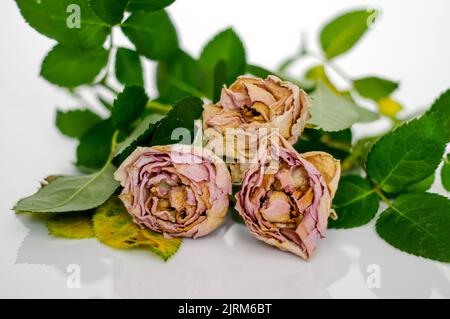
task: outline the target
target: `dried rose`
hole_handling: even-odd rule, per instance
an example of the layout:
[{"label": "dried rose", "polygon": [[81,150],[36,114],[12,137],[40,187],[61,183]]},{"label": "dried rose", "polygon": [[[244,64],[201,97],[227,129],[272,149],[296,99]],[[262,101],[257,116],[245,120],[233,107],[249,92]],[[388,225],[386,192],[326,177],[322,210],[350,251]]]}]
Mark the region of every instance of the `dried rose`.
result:
[{"label": "dried rose", "polygon": [[122,164],[115,174],[115,179],[119,181],[124,188],[120,197],[128,211],[133,217],[137,224],[163,234],[167,237],[191,237],[196,238],[204,236],[215,230],[222,222],[228,210],[231,187],[230,175],[225,164],[210,151],[188,145],[172,145],[170,146],[140,147],[131,154]]},{"label": "dried rose", "polygon": [[[203,129],[208,148],[213,149],[216,154],[235,160],[247,152],[246,147],[251,144],[249,136],[255,136],[261,127],[280,129],[280,133],[289,143],[294,144],[303,131],[310,116],[310,102],[307,94],[292,83],[283,81],[274,76],[270,76],[265,80],[257,78],[243,76],[238,78],[236,82],[229,88],[223,87],[220,102],[205,106],[203,114]],[[233,182],[240,182],[245,171],[248,167],[239,162],[231,166]],[[226,148],[225,144],[229,143],[230,139],[233,140],[234,148]],[[237,146],[236,140],[244,139],[243,147]]]},{"label": "dried rose", "polygon": [[340,175],[340,163],[330,155],[322,152],[315,152],[300,154],[286,141],[281,138],[281,144],[269,146],[259,165],[254,165],[246,172],[241,190],[236,196],[237,201],[236,208],[244,220],[250,231],[259,239],[282,250],[291,252],[305,259],[309,259],[314,251],[318,236],[325,237],[328,219],[333,212],[331,208],[331,203],[337,188]]}]

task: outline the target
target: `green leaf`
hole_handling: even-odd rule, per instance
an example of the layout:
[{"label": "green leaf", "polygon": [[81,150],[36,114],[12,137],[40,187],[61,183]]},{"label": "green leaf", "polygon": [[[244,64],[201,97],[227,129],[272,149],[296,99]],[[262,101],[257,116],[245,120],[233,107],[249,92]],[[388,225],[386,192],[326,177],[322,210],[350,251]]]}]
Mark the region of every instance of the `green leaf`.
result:
[{"label": "green leaf", "polygon": [[125,249],[139,247],[152,251],[166,261],[178,251],[182,241],[178,238],[170,239],[164,238],[164,236],[147,229],[141,229],[138,225],[134,224],[131,216],[127,211],[118,197],[113,196],[103,205],[97,209],[93,217],[94,231],[95,235],[100,242],[108,246],[119,249]]},{"label": "green leaf", "polygon": [[128,137],[117,145],[115,153],[115,156],[120,156],[120,163],[133,152],[135,148],[152,133],[156,127],[156,123],[161,120],[163,116],[159,114],[149,114],[144,118]]},{"label": "green leaf", "polygon": [[429,114],[406,124],[386,135],[375,144],[368,156],[367,163],[367,171],[372,180],[384,191],[390,193],[395,193],[403,191],[406,187],[422,180],[433,174],[437,168],[442,158],[444,151],[446,141],[444,128],[435,114]]},{"label": "green leaf", "polygon": [[213,97],[213,101],[219,101],[220,99],[223,86],[223,84],[227,82],[227,75],[228,69],[227,64],[225,60],[220,60],[216,65],[214,69],[214,78]]},{"label": "green leaf", "polygon": [[71,88],[84,84],[89,84],[93,82],[102,69],[106,67],[108,57],[108,53],[104,48],[88,51],[64,47],[57,44],[48,54],[43,61],[41,68],[41,76],[50,82],[59,86]]},{"label": "green leaf", "polygon": [[449,89],[440,96],[433,104],[428,113],[432,113],[437,115],[436,116],[438,117],[441,124],[445,129],[445,133],[447,141],[448,143],[450,140],[450,89]]},{"label": "green leaf", "polygon": [[119,82],[125,85],[130,85],[144,86],[143,70],[140,58],[136,51],[124,48],[118,48],[116,55],[115,66],[115,75]]},{"label": "green leaf", "polygon": [[[185,144],[189,144],[193,142],[195,131],[195,125],[194,121],[200,118],[203,110],[203,103],[201,99],[194,97],[187,97],[176,103],[166,117],[159,122],[151,139],[151,146],[158,145],[166,145],[180,143]],[[178,133],[187,135],[178,136],[178,134],[172,140],[172,134],[177,133],[175,129],[179,130]]]},{"label": "green leaf", "polygon": [[172,56],[168,60],[160,61],[157,68],[157,85],[159,93],[159,97],[158,100],[164,103],[172,104],[187,96],[194,95],[198,97],[206,95],[200,91],[204,82],[204,73],[198,62],[187,53],[180,49]]},{"label": "green leaf", "polygon": [[348,129],[336,132],[328,132],[318,129],[305,129],[299,140],[294,146],[294,147],[298,152],[303,153],[315,151],[322,151],[331,154],[335,159],[343,160],[349,156],[352,145],[352,133],[350,129]]},{"label": "green leaf", "polygon": [[447,191],[450,192],[450,157],[447,157],[446,161],[445,161],[441,171],[441,178],[442,184]]},{"label": "green leaf", "polygon": [[125,10],[129,1],[130,0],[88,0],[90,7],[95,14],[102,20],[107,23],[111,25],[115,25],[121,22],[123,18]]},{"label": "green leaf", "polygon": [[16,211],[39,212],[51,213],[49,212],[64,212],[85,211],[99,206],[105,202],[113,193],[120,184],[112,178],[116,168],[110,164],[105,166],[102,170],[94,174],[81,176],[59,177],[45,187],[41,188],[38,192],[31,196],[20,200],[13,209]]},{"label": "green leaf", "polygon": [[88,171],[93,170],[94,171],[104,166],[104,164],[108,161],[111,151],[111,141],[114,133],[114,129],[111,120],[104,120],[96,125],[81,137],[77,150],[77,160],[76,164],[80,169]]},{"label": "green leaf", "polygon": [[320,34],[320,41],[322,49],[328,59],[334,58],[348,51],[358,42],[368,29],[370,20],[378,14],[376,11],[361,10],[359,11],[355,11],[349,12],[334,19],[326,25],[323,28]]},{"label": "green leaf", "polygon": [[102,120],[97,114],[87,109],[79,109],[75,110],[70,110],[65,112],[58,110],[56,117],[56,125],[60,132],[65,135],[70,137],[79,139],[88,131]]},{"label": "green leaf", "polygon": [[324,65],[320,64],[312,67],[308,70],[306,71],[305,75],[305,79],[313,81],[317,83],[317,82],[321,82],[327,86],[335,95],[341,95],[341,93],[335,86],[331,81],[327,73]]},{"label": "green leaf", "polygon": [[311,113],[312,117],[309,123],[316,125],[320,128],[326,131],[339,131],[349,128],[354,124],[360,122],[371,122],[378,119],[378,115],[359,106],[349,99],[343,96],[336,96],[331,90],[327,88],[325,84],[318,82],[317,87],[312,96],[313,101],[311,109]]},{"label": "green leaf", "polygon": [[398,89],[399,84],[390,80],[384,79],[377,77],[366,77],[354,81],[354,87],[359,94],[363,97],[373,100],[377,102],[384,98],[389,97],[394,91]]},{"label": "green leaf", "polygon": [[86,212],[77,212],[75,213],[67,213],[59,214],[47,220],[47,226],[50,235],[57,237],[69,238],[74,239],[78,239],[93,238],[94,234],[92,222],[92,213]]},{"label": "green leaf", "polygon": [[435,179],[435,174],[433,173],[432,175],[420,181],[410,185],[406,187],[405,191],[409,193],[420,193],[425,192],[429,190],[433,184]]},{"label": "green leaf", "polygon": [[245,74],[246,68],[246,56],[245,49],[240,39],[233,29],[229,28],[215,36],[203,49],[199,60],[206,73],[205,82],[205,91],[208,95],[208,97],[213,98],[214,94],[214,79],[216,67],[220,60],[225,61],[227,72],[226,82],[222,84],[231,85],[236,80],[238,76]]},{"label": "green leaf", "polygon": [[126,86],[123,92],[119,94],[114,102],[111,118],[113,123],[116,128],[126,132],[130,126],[142,113],[149,99],[145,91],[142,87],[136,86]]},{"label": "green leaf", "polygon": [[[15,0],[18,6],[24,19],[36,30],[42,34],[57,41],[61,44],[67,47],[89,49],[100,48],[103,44],[110,31],[109,26],[99,19],[92,11],[89,7],[87,0]],[[77,17],[81,23],[77,25]]]},{"label": "green leaf", "polygon": [[395,200],[394,205],[383,212],[380,216],[376,225],[376,229],[379,235],[387,242],[393,246],[405,252],[431,259],[444,262],[450,262],[450,200],[442,196],[428,193],[418,193],[416,194],[408,194],[402,195]]},{"label": "green leaf", "polygon": [[132,12],[141,10],[144,11],[155,11],[163,9],[168,6],[172,4],[175,0],[130,0],[127,10]]},{"label": "green leaf", "polygon": [[370,222],[375,216],[379,207],[379,201],[378,197],[375,193],[368,181],[360,176],[350,175],[341,178],[336,196],[333,201],[334,207],[338,216],[338,220],[329,220],[329,228],[340,229],[347,229],[361,226]]},{"label": "green leaf", "polygon": [[178,48],[178,41],[176,31],[167,13],[163,10],[159,11],[151,12],[140,11],[133,13],[122,25],[122,30],[124,33],[135,46],[138,52],[150,59],[155,60],[161,60],[169,58]]}]

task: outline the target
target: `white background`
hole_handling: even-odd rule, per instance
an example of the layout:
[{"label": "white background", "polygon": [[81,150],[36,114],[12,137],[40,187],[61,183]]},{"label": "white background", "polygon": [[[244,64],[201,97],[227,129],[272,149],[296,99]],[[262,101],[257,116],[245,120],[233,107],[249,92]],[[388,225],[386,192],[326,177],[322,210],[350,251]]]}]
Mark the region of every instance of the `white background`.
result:
[{"label": "white background", "polygon": [[[43,223],[27,218],[17,218],[10,209],[18,198],[34,192],[40,179],[51,173],[73,173],[75,143],[61,136],[53,126],[56,107],[65,108],[80,106],[63,92],[38,77],[40,62],[54,42],[37,33],[23,22],[14,0],[0,1],[0,44],[0,255],[0,297],[249,297],[277,297],[292,298],[315,297],[450,297],[450,267],[401,253],[384,243],[375,233],[372,225],[349,231],[330,231],[327,239],[321,241],[316,255],[310,262],[305,262],[292,255],[280,252],[253,239],[242,226],[233,225],[230,221],[210,237],[196,241],[186,241],[176,256],[165,264],[148,253],[140,251],[116,251],[100,245],[95,240],[71,241],[48,237]],[[441,93],[450,86],[450,2],[446,0],[390,0],[366,2],[355,0],[321,0],[311,1],[289,0],[178,0],[169,10],[180,34],[182,47],[197,56],[204,44],[214,33],[232,25],[244,40],[249,61],[273,68],[284,58],[297,50],[301,31],[308,33],[310,46],[316,48],[318,30],[321,24],[340,11],[367,5],[382,9],[382,19],[364,40],[348,55],[338,60],[337,64],[353,77],[376,74],[402,81],[396,97],[407,106],[405,113],[413,113],[426,107]],[[69,289],[66,284],[67,268],[71,264],[81,265],[82,289]],[[378,265],[381,272],[381,289],[367,287],[368,265]],[[155,97],[154,86],[151,80],[152,64],[147,64],[147,90]],[[380,121],[372,129],[380,129],[386,124]],[[432,190],[442,193],[442,188],[437,183]],[[125,42],[119,31],[116,37],[120,43]]]}]

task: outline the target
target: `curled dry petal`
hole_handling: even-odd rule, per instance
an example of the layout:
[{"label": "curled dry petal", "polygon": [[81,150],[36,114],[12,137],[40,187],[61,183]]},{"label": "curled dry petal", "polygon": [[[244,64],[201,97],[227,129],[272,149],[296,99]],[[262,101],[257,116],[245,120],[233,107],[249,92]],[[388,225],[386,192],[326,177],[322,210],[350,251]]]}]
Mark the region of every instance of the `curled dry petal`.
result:
[{"label": "curled dry petal", "polygon": [[[315,152],[300,154],[285,140],[281,136],[280,143],[269,146],[258,158],[260,164],[252,165],[246,173],[244,177],[241,191],[236,194],[236,208],[244,220],[250,231],[259,239],[282,250],[291,252],[305,259],[309,259],[315,249],[318,236],[325,237],[328,219],[332,213],[331,205],[340,177],[340,163],[327,153]],[[275,167],[273,163],[279,164]]]},{"label": "curled dry petal", "polygon": [[227,212],[229,203],[229,194],[231,194],[231,184],[230,175],[225,164],[210,151],[188,145],[172,145],[170,146],[139,147],[125,160],[115,174],[115,178],[124,187],[120,197],[128,211],[132,215],[135,222],[141,226],[163,234],[167,237],[202,237],[214,231],[222,222]]},{"label": "curled dry petal", "polygon": [[[239,162],[231,167],[232,181],[236,183],[240,182],[247,166],[241,167],[242,161],[238,158],[248,151],[244,146],[249,143],[249,136],[257,134],[258,129],[263,127],[278,129],[283,137],[290,143],[294,145],[303,131],[310,116],[310,101],[306,93],[297,86],[289,82],[283,81],[273,75],[264,80],[258,78],[241,76],[230,88],[223,87],[220,100],[217,104],[205,105],[203,115],[203,123],[206,142],[208,148],[213,149],[216,154]],[[240,139],[235,132],[229,132],[229,129],[238,129],[247,141],[242,148],[236,145],[230,149],[223,146],[231,140],[235,141]]]}]

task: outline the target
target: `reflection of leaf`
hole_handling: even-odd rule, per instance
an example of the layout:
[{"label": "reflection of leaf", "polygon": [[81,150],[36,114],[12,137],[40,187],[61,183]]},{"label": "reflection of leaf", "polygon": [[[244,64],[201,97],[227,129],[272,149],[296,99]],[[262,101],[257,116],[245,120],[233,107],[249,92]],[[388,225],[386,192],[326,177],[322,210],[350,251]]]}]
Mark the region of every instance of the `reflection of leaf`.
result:
[{"label": "reflection of leaf", "polygon": [[47,227],[49,231],[49,234],[58,237],[60,237],[76,239],[93,238],[94,234],[92,224],[92,214],[84,212],[74,213],[67,213],[59,214],[55,216],[50,218],[47,222]]},{"label": "reflection of leaf", "polygon": [[312,117],[309,123],[316,125],[320,128],[326,131],[338,131],[346,129],[359,122],[370,122],[375,120],[379,117],[374,113],[363,108],[357,105],[349,99],[345,97],[336,95],[322,83],[319,82],[316,89],[312,95],[313,101],[311,109],[311,113]]},{"label": "reflection of leaf", "polygon": [[439,261],[450,262],[450,200],[442,196],[428,193],[404,194],[395,200],[394,206],[384,211],[380,216],[377,222],[376,228],[379,235],[390,244],[399,249],[408,253]]},{"label": "reflection of leaf", "polygon": [[333,201],[334,207],[338,216],[338,220],[329,220],[329,228],[346,229],[364,225],[371,221],[377,212],[379,207],[379,200],[368,181],[359,176],[345,176],[341,178],[336,196]]},{"label": "reflection of leaf", "polygon": [[119,186],[118,182],[114,180],[113,175],[116,169],[113,165],[107,165],[100,171],[94,174],[82,176],[60,177],[38,191],[38,192],[31,196],[20,200],[14,208],[17,211],[42,212],[61,212],[84,211],[97,207],[105,202]]},{"label": "reflection of leaf", "polygon": [[110,200],[96,210],[93,219],[95,235],[99,241],[108,246],[119,249],[124,249],[138,247],[148,248],[162,258],[166,260],[176,253],[181,244],[181,239],[177,238],[173,239],[167,239],[162,235],[146,229],[142,229],[134,223],[131,216],[127,211],[118,197],[112,197]]},{"label": "reflection of leaf", "polygon": [[323,50],[327,58],[331,59],[344,53],[351,49],[360,39],[366,32],[368,30],[370,17],[377,14],[376,12],[365,10],[358,11],[349,12],[338,17],[333,20],[323,27],[320,36],[320,42]]},{"label": "reflection of leaf", "polygon": [[413,120],[381,138],[374,146],[370,152],[367,159],[367,172],[374,182],[385,192],[394,193],[400,192],[410,185],[418,182],[428,177],[434,173],[442,159],[446,142],[445,129],[441,124],[439,119],[435,114],[431,113],[418,119]]}]

